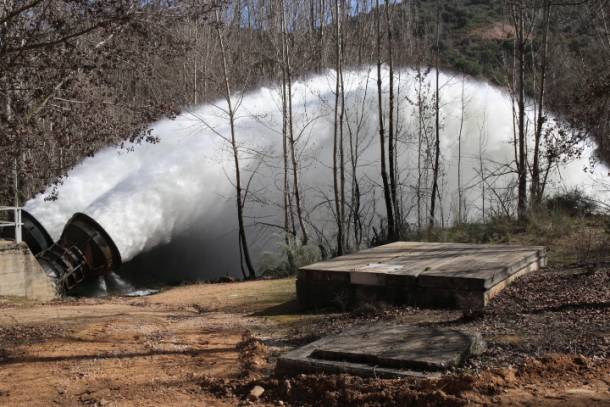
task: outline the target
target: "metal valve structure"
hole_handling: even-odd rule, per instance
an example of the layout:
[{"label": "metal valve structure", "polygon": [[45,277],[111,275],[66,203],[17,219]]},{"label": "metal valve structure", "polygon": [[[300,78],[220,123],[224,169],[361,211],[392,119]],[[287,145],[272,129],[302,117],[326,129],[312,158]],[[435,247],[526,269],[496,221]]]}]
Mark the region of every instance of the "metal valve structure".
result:
[{"label": "metal valve structure", "polygon": [[45,250],[38,253],[36,257],[45,271],[55,279],[58,290],[64,293],[68,292],[86,280],[105,275],[119,268],[122,262],[120,253],[114,242],[102,226],[90,217],[82,213],[75,213],[65,226],[60,239]]},{"label": "metal valve structure", "polygon": [[[120,252],[112,239],[100,224],[90,217],[82,213],[75,213],[66,224],[58,241],[54,242],[49,234],[39,221],[31,214],[21,209],[22,238],[41,265],[43,269],[55,282],[57,290],[62,294],[68,293],[86,280],[91,280],[110,273],[118,269],[122,263]],[[0,237],[8,239],[15,239],[15,228],[6,228]]]}]

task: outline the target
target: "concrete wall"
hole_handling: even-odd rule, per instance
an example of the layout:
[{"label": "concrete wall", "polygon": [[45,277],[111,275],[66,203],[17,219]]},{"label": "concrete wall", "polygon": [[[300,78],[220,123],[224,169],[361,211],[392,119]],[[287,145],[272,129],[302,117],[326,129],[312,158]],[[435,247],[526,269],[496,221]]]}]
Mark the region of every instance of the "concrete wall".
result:
[{"label": "concrete wall", "polygon": [[48,301],[58,297],[52,278],[48,277],[25,243],[17,244],[13,242],[0,240],[0,296],[12,296],[25,297],[31,299],[43,301]]}]

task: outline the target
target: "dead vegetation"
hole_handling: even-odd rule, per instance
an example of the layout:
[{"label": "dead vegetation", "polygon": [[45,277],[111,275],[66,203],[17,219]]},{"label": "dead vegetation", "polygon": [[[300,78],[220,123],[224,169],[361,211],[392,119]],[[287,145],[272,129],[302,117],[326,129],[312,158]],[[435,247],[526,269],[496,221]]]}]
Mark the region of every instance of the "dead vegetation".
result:
[{"label": "dead vegetation", "polygon": [[588,357],[606,359],[610,356],[610,274],[610,270],[604,266],[591,271],[587,268],[552,269],[544,272],[527,276],[519,280],[499,295],[486,310],[481,320],[471,324],[481,331],[489,346],[488,352],[479,358],[471,361],[472,366],[506,366],[531,357],[554,353],[584,355]]},{"label": "dead vegetation", "polygon": [[[557,207],[553,201],[547,203],[552,207],[534,211],[530,214],[527,222],[523,223],[507,217],[494,217],[483,223],[460,224],[453,227],[435,231],[429,236],[431,241],[448,242],[536,245],[546,246],[549,250],[549,261],[551,265],[572,266],[572,265],[589,266],[610,261],[610,217],[606,214],[596,213],[595,207],[589,207],[579,201],[588,201],[587,197],[574,198],[571,192],[566,199],[573,200],[568,203],[562,201],[561,205],[567,205],[569,208]],[[420,236],[405,236],[410,240],[418,240]]]}]

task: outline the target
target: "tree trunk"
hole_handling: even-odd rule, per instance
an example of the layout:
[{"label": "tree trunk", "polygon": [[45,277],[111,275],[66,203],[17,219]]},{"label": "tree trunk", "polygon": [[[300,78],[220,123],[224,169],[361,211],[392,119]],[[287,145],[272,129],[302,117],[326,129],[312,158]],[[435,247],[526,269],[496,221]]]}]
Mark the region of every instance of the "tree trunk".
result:
[{"label": "tree trunk", "polygon": [[388,138],[388,154],[389,174],[391,198],[395,223],[394,230],[398,236],[399,230],[400,216],[398,211],[397,188],[395,161],[395,140],[394,117],[395,102],[394,99],[394,80],[393,57],[392,49],[393,45],[391,22],[389,9],[390,5],[388,1],[384,6],[386,21],[388,54],[389,76],[389,99]]},{"label": "tree trunk", "polygon": [[[282,82],[282,91],[281,95],[282,103],[282,147],[283,169],[283,185],[282,189],[283,203],[284,225],[285,239],[286,244],[290,244],[291,236],[293,232],[290,227],[290,219],[292,210],[292,206],[290,200],[290,190],[288,176],[289,171],[288,164],[288,140],[287,97],[287,88],[286,84],[287,80],[286,76],[285,59],[285,48],[282,34],[281,48],[282,58],[281,66]],[[283,27],[281,29],[283,33]]]},{"label": "tree trunk", "polygon": [[335,17],[336,39],[335,47],[336,53],[336,76],[335,97],[334,120],[333,147],[333,182],[335,206],[335,213],[337,228],[337,255],[342,255],[344,250],[343,243],[343,222],[341,197],[340,188],[340,182],[338,172],[339,172],[337,159],[338,159],[340,143],[339,137],[340,129],[342,125],[340,109],[341,77],[341,47],[340,34],[341,28],[339,8],[339,0],[335,0]]},{"label": "tree trunk", "polygon": [[525,128],[525,54],[525,21],[523,0],[520,0],[517,4],[513,5],[513,19],[516,32],[516,52],[517,74],[518,120],[518,161],[517,165],[518,175],[518,216],[519,220],[525,220],[527,216],[527,160],[525,146],[526,141]]},{"label": "tree trunk", "polygon": [[324,66],[324,30],[325,8],[325,0],[319,0],[319,25],[320,23],[318,42],[318,61],[317,68],[319,72],[321,71]]},{"label": "tree trunk", "polygon": [[377,79],[378,97],[379,119],[379,137],[380,143],[381,173],[387,217],[388,239],[392,241],[396,240],[394,227],[395,223],[394,221],[392,203],[386,166],[385,139],[385,135],[383,117],[382,78],[381,80],[381,39],[380,16],[380,9],[379,0],[376,0],[376,29],[377,33],[376,37],[377,45]]},{"label": "tree trunk", "polygon": [[282,13],[282,36],[285,72],[285,77],[287,84],[288,130],[288,136],[290,147],[290,152],[293,177],[293,188],[297,217],[301,231],[301,241],[304,245],[308,243],[308,237],[304,222],[298,178],[298,163],[296,159],[292,102],[292,78],[290,56],[289,47],[287,39],[287,27],[285,17],[285,13],[284,0],[281,1]]},{"label": "tree trunk", "polygon": [[436,56],[435,60],[436,78],[435,101],[435,154],[433,172],[433,183],[431,195],[429,226],[429,231],[431,231],[434,226],[435,218],[435,207],[438,190],[439,162],[440,154],[440,106],[439,102],[440,96],[439,88],[440,48],[440,7],[439,0],[437,0],[436,9]]},{"label": "tree trunk", "polygon": [[542,46],[540,69],[540,80],[537,104],[537,115],[534,146],[534,152],[532,169],[531,192],[532,206],[536,207],[540,205],[542,198],[542,189],[540,175],[540,147],[542,136],[543,125],[545,120],[544,109],[544,101],[547,63],[548,37],[550,22],[551,4],[550,0],[545,0],[544,7],[544,16]]},{"label": "tree trunk", "polygon": [[457,168],[458,188],[458,224],[460,224],[464,221],[463,210],[463,197],[462,176],[461,172],[462,162],[462,137],[464,120],[465,106],[465,96],[464,91],[465,77],[462,77],[461,102],[461,106],[460,127],[458,135],[458,164]]},{"label": "tree trunk", "polygon": [[220,13],[216,9],[216,27],[221,54],[223,75],[225,91],[225,97],[228,107],[229,119],[230,123],[231,143],[235,168],[235,179],[236,201],[238,221],[238,227],[239,239],[243,252],[244,259],[248,270],[248,278],[252,279],[256,278],[255,270],[250,257],[245,230],[243,215],[243,205],[240,168],[238,149],[235,132],[235,113],[232,104],[230,85],[226,54],[221,27]]},{"label": "tree trunk", "polygon": [[422,92],[423,92],[422,85],[423,79],[423,75],[421,70],[421,66],[418,66],[417,79],[417,94],[418,116],[418,149],[417,170],[418,172],[417,177],[416,194],[417,218],[418,232],[422,230],[422,186],[423,174],[422,159],[424,135],[424,112]]}]

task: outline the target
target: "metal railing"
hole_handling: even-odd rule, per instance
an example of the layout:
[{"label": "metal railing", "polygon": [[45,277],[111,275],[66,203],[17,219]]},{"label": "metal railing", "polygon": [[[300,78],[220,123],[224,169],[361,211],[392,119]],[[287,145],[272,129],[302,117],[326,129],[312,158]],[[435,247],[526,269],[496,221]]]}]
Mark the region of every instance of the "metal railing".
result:
[{"label": "metal railing", "polygon": [[22,220],[21,209],[20,207],[16,207],[0,206],[0,212],[6,212],[13,211],[14,215],[13,217],[14,221],[4,221],[0,220],[0,228],[9,227],[15,227],[15,243],[22,243],[22,227],[23,225]]}]

